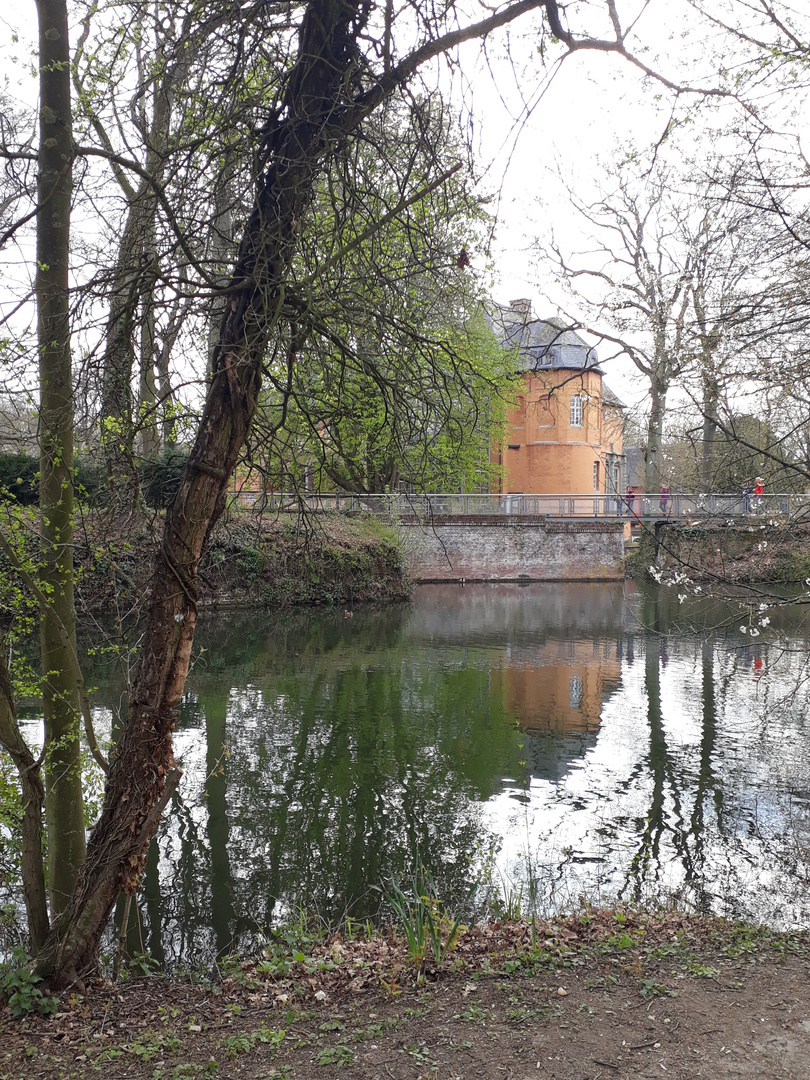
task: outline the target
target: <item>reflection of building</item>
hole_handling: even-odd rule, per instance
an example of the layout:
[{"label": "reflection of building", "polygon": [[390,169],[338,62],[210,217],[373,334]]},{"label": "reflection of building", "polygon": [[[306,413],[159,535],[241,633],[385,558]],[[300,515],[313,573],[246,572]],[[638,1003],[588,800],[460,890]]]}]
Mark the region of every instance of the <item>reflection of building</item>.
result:
[{"label": "reflection of building", "polygon": [[586,752],[596,744],[604,700],[620,682],[621,662],[617,656],[616,643],[607,639],[602,649],[596,652],[597,641],[557,639],[544,644],[522,663],[513,653],[508,666],[493,670],[492,683],[501,694],[504,709],[514,717],[526,735],[523,751],[527,767],[534,777],[558,782]]},{"label": "reflection of building", "polygon": [[548,732],[558,734],[588,733],[598,731],[604,696],[618,686],[622,666],[616,655],[615,646],[608,648],[609,656],[595,655],[592,641],[559,640],[546,643],[534,651],[534,658],[518,666],[512,663],[493,672],[493,683],[499,683],[504,707],[527,732]]},{"label": "reflection of building", "polygon": [[622,440],[622,404],[604,384],[596,352],[559,319],[536,319],[532,314],[530,300],[514,300],[508,308],[493,304],[488,315],[491,327],[504,346],[514,351],[515,370],[521,375],[516,406],[509,410],[501,442],[491,448],[492,461],[502,467],[500,491],[509,493],[542,494],[546,493],[611,494],[623,491],[625,482]]}]

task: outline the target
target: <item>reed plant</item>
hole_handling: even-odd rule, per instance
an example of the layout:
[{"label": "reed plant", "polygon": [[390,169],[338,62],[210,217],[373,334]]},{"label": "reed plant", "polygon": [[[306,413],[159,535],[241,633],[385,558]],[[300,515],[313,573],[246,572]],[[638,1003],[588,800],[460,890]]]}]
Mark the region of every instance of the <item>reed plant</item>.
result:
[{"label": "reed plant", "polygon": [[[392,878],[387,889],[381,890],[385,899],[397,918],[405,935],[411,960],[421,971],[431,958],[436,967],[440,966],[455,947],[461,934],[467,929],[463,922],[463,914],[454,917],[439,898],[433,876],[428,869],[418,862],[412,877],[405,888]],[[467,899],[471,897],[476,888],[474,884],[469,893]]]}]

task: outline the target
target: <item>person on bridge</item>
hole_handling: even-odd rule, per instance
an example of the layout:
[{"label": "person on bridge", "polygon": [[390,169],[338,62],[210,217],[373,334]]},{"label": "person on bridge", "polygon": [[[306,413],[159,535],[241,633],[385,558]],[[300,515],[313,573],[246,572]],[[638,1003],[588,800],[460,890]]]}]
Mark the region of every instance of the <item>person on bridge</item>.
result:
[{"label": "person on bridge", "polygon": [[670,489],[665,485],[661,488],[659,504],[661,515],[666,515],[668,512],[668,507],[670,496]]},{"label": "person on bridge", "polygon": [[628,514],[629,518],[634,516],[634,510],[635,490],[632,488],[627,488],[625,498]]},{"label": "person on bridge", "polygon": [[760,477],[756,477],[754,482],[753,495],[753,513],[761,513],[763,506],[764,478]]},{"label": "person on bridge", "polygon": [[741,494],[742,500],[742,512],[743,516],[747,516],[750,512],[751,508],[751,497],[754,490],[754,486],[750,478],[743,483]]}]

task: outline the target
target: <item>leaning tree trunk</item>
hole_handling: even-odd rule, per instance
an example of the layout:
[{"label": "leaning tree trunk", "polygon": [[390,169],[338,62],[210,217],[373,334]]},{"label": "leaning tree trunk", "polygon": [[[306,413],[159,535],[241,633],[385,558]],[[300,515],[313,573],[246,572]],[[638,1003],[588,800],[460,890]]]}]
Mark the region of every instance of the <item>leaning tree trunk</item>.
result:
[{"label": "leaning tree trunk", "polygon": [[113,755],[102,813],[90,839],[86,861],[69,906],[37,958],[37,969],[52,988],[64,987],[95,967],[100,938],[119,892],[133,892],[167,796],[178,776],[172,749],[172,735],[189,664],[197,613],[197,568],[211,530],[224,509],[230,479],[255,411],[266,345],[282,314],[283,283],[294,252],[298,224],[312,191],[318,165],[335,133],[332,118],[353,52],[351,23],[359,14],[354,4],[338,0],[314,0],[307,10],[300,33],[299,58],[290,75],[286,106],[288,119],[268,137],[271,159],[241,242],[200,427],[180,488],[166,517],[163,540],[151,580],[151,594],[137,677],[130,699],[124,731]]},{"label": "leaning tree trunk", "polygon": [[73,588],[73,393],[70,342],[69,297],[69,233],[72,187],[71,83],[66,0],[38,0],[40,75],[40,144],[38,154],[37,283],[40,401],[39,412],[41,551],[40,576],[51,603],[42,611],[40,628],[46,756],[46,807],[49,890],[52,914],[60,913],[69,901],[85,851],[78,698],[65,631],[75,646],[75,618]]},{"label": "leaning tree trunk", "polygon": [[258,158],[268,163],[240,243],[198,433],[179,489],[166,517],[162,544],[154,565],[147,618],[136,681],[131,694],[124,729],[111,763],[102,813],[89,842],[87,859],[68,907],[37,957],[36,968],[52,989],[62,988],[95,968],[100,938],[119,891],[133,892],[144,865],[149,842],[179,774],[172,753],[172,735],[189,664],[197,613],[197,570],[213,526],[224,509],[230,480],[255,412],[267,343],[284,316],[285,288],[302,220],[323,158],[426,60],[472,37],[480,37],[539,5],[543,0],[520,0],[479,22],[421,46],[359,97],[354,97],[358,38],[365,33],[369,9],[363,0],[309,0],[301,22],[297,54],[275,122],[262,137]]}]

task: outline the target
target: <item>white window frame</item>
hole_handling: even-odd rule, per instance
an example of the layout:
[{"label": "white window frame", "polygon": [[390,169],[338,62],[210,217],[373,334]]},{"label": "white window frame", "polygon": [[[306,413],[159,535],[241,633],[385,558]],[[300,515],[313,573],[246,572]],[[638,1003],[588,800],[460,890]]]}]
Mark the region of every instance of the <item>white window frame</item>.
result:
[{"label": "white window frame", "polygon": [[593,489],[594,493],[599,493],[600,489],[600,463],[598,460],[593,463]]},{"label": "white window frame", "polygon": [[584,426],[584,397],[581,395],[573,395],[570,400],[570,421],[569,426],[573,428],[575,427],[580,428]]}]

